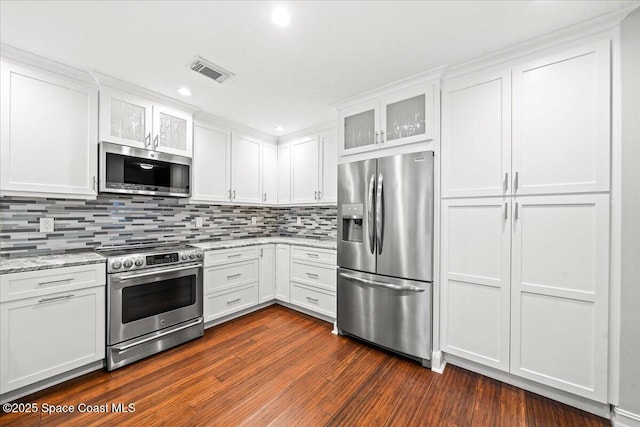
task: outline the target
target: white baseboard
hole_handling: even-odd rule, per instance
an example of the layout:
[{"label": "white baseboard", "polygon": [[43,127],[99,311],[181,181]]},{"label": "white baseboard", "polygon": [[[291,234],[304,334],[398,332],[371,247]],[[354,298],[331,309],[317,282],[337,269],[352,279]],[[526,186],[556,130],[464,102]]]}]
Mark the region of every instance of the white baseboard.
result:
[{"label": "white baseboard", "polygon": [[613,427],[640,427],[640,414],[636,414],[614,406],[613,409],[611,419]]},{"label": "white baseboard", "polygon": [[445,367],[447,363],[444,359],[443,354],[441,351],[433,351],[432,354],[432,365],[431,370],[434,372],[441,374],[444,372]]}]

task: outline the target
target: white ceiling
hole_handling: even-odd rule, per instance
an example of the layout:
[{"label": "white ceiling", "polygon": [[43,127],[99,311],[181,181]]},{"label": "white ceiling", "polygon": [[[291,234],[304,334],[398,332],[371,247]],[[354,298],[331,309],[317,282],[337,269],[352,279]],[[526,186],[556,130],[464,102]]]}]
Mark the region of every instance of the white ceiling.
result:
[{"label": "white ceiling", "polygon": [[[335,119],[336,114],[330,103],[443,64],[454,65],[523,41],[638,3],[634,1],[295,1],[288,2],[245,1],[21,1],[1,0],[0,5],[0,42],[82,69],[96,70],[195,105],[212,114],[279,136]],[[193,72],[186,66],[197,54],[235,73],[235,77],[220,85]],[[285,28],[277,27],[270,21],[271,10],[278,4],[286,4],[291,12],[291,25]],[[186,99],[175,92],[179,86],[189,87],[194,94]],[[284,131],[275,131],[275,125],[283,125]]]}]

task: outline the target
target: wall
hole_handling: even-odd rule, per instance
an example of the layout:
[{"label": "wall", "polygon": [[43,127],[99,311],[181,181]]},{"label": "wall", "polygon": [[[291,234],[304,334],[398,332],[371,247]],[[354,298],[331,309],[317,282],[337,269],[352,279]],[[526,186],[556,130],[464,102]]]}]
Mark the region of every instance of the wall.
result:
[{"label": "wall", "polygon": [[[191,242],[285,235],[313,238],[336,238],[336,207],[254,207],[189,204],[180,199],[142,196],[100,196],[94,201],[13,197],[0,198],[0,257],[15,257],[65,253],[87,250],[102,245],[165,242]],[[55,217],[55,233],[42,233],[38,231],[40,217]],[[195,217],[204,217],[204,226],[200,228],[195,227]],[[252,216],[258,219],[256,226],[251,224]],[[295,224],[298,215],[302,220],[301,226]]]},{"label": "wall", "polygon": [[621,261],[620,366],[619,407],[640,416],[640,197],[640,14],[640,9],[637,9],[622,22],[621,30],[622,146],[622,211],[621,216],[622,230],[621,249],[622,257]]}]

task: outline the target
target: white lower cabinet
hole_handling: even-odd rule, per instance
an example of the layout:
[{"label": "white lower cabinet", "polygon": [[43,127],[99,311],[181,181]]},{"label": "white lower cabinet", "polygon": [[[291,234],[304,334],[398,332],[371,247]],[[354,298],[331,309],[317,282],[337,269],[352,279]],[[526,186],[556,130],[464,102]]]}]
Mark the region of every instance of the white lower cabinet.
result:
[{"label": "white lower cabinet", "polygon": [[277,300],[285,302],[290,302],[290,254],[291,250],[290,245],[284,244],[276,244],[276,281],[275,296]]},{"label": "white lower cabinet", "polygon": [[204,302],[205,322],[225,316],[255,305],[258,303],[258,284],[254,283],[249,285],[243,285],[209,294],[205,295]]},{"label": "white lower cabinet", "polygon": [[304,247],[292,246],[291,251],[290,283],[291,303],[307,309],[332,318],[336,318],[336,251]]},{"label": "white lower cabinet", "polygon": [[442,316],[443,350],[448,353],[599,402],[607,402],[609,215],[609,194],[586,194],[582,195],[528,196],[509,198],[453,199],[442,200]]},{"label": "white lower cabinet", "polygon": [[335,291],[328,291],[321,288],[310,286],[306,286],[295,282],[291,282],[291,303],[296,305],[332,318],[335,318],[336,314],[336,295]]},{"label": "white lower cabinet", "polygon": [[260,247],[259,274],[259,299],[260,303],[270,301],[275,299],[276,275],[276,249],[275,245],[265,245]]},{"label": "white lower cabinet", "polygon": [[[0,277],[0,285],[5,291],[13,284],[17,285],[18,293],[3,292],[0,302],[0,394],[4,394],[104,359],[105,352],[105,264],[7,274]],[[94,270],[94,280],[87,280],[86,270]],[[27,289],[31,283],[42,284],[41,289]],[[55,278],[65,275],[64,279],[47,279],[47,273]]]}]

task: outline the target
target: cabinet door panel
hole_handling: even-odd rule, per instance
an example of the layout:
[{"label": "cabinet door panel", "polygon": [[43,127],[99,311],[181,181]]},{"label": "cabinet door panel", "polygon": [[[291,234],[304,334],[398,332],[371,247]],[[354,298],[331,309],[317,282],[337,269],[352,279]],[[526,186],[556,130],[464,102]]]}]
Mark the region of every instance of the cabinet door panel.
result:
[{"label": "cabinet door panel", "polygon": [[1,60],[1,153],[0,190],[11,192],[53,193],[63,195],[96,197],[95,181],[97,166],[97,89],[72,79]]},{"label": "cabinet door panel", "polygon": [[[73,291],[63,294],[54,294],[45,298],[39,297],[8,302],[0,305],[0,379],[0,393],[5,393],[104,358],[105,348],[105,306],[104,287]],[[44,301],[56,297],[61,299]]]},{"label": "cabinet door panel", "polygon": [[433,94],[433,85],[429,84],[406,89],[385,97],[381,102],[381,147],[388,147],[433,139],[434,127]]},{"label": "cabinet door panel", "polygon": [[100,140],[147,149],[152,149],[152,132],[153,112],[151,102],[127,93],[105,87],[100,89]]},{"label": "cabinet door panel", "polygon": [[335,129],[327,132],[320,134],[319,139],[320,144],[321,166],[320,188],[319,201],[323,203],[337,203],[337,137]]},{"label": "cabinet door panel", "polygon": [[509,193],[507,174],[511,167],[511,145],[510,130],[511,124],[510,73],[506,70],[448,82],[443,86],[442,145],[442,179],[443,197],[478,196],[501,196]]},{"label": "cabinet door panel", "polygon": [[286,302],[290,302],[290,245],[276,245],[276,299]]},{"label": "cabinet door panel", "polygon": [[262,174],[262,187],[263,197],[262,199],[263,203],[274,204],[277,202],[277,172],[278,174],[277,146],[275,145],[263,143]]},{"label": "cabinet door panel", "polygon": [[443,305],[442,310],[443,347],[445,351],[505,371],[509,370],[509,330],[510,308],[509,278],[510,270],[510,221],[507,202],[501,198],[468,200],[442,200],[442,289]]},{"label": "cabinet door panel", "polygon": [[363,103],[344,109],[339,112],[339,117],[338,121],[339,149],[341,156],[359,153],[375,149],[379,147],[379,132],[380,126],[379,101],[375,100]]},{"label": "cabinet door panel", "polygon": [[513,68],[513,172],[518,174],[516,194],[528,194],[609,191],[610,115],[610,50],[608,40],[552,56]]},{"label": "cabinet door panel", "polygon": [[153,124],[154,128],[153,149],[159,151],[183,156],[192,157],[192,115],[167,106],[159,105],[153,105]]},{"label": "cabinet door panel", "polygon": [[514,215],[512,261],[512,373],[545,384],[601,402],[606,402],[608,310],[608,252],[609,196],[605,194],[589,195],[521,197],[514,199]]},{"label": "cabinet door panel", "polygon": [[206,126],[194,125],[194,134],[193,183],[192,201],[229,201],[231,156],[231,132]]},{"label": "cabinet door panel", "polygon": [[260,249],[261,256],[259,262],[259,302],[265,302],[273,300],[275,297],[276,273],[275,269],[276,263],[275,245],[266,245]]},{"label": "cabinet door panel", "polygon": [[316,199],[318,188],[318,138],[314,137],[292,142],[292,203],[317,203]]},{"label": "cabinet door panel", "polygon": [[261,143],[233,135],[232,144],[232,190],[233,202],[262,204],[261,178]]},{"label": "cabinet door panel", "polygon": [[277,194],[278,204],[287,204],[291,203],[291,150],[289,142],[284,144],[278,145],[277,158],[278,168],[277,175],[278,183]]}]

